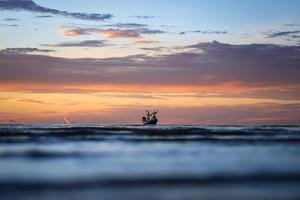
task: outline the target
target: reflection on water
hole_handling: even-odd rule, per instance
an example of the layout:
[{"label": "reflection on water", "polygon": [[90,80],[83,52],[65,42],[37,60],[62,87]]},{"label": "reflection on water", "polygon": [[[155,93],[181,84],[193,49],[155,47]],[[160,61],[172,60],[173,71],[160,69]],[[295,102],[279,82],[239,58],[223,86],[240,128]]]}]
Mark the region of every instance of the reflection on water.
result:
[{"label": "reflection on water", "polygon": [[300,195],[298,189],[300,185],[300,127],[292,126],[288,127],[274,126],[158,126],[154,127],[136,126],[88,126],[54,125],[43,126],[33,125],[0,125],[0,192],[2,199],[54,199],[58,196],[67,199],[84,199],[88,198],[115,199],[248,199],[298,199]]}]

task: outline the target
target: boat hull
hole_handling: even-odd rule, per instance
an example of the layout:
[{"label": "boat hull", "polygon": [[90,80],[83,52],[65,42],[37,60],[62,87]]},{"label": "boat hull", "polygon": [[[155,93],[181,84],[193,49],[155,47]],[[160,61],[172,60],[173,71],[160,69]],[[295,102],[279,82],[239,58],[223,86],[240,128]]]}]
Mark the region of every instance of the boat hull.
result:
[{"label": "boat hull", "polygon": [[146,125],[156,125],[158,121],[157,119],[153,119],[148,121],[147,121],[142,124]]}]

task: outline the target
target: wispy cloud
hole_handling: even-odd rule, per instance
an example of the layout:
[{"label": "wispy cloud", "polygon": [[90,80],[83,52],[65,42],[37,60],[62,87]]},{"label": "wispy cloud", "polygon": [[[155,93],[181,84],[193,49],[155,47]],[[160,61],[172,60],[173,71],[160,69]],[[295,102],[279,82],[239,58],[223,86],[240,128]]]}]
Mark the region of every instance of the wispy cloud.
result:
[{"label": "wispy cloud", "polygon": [[157,29],[141,28],[127,28],[123,29],[119,28],[111,28],[107,29],[99,28],[84,28],[79,27],[75,28],[64,28],[60,31],[62,35],[71,37],[83,35],[90,35],[96,33],[96,34],[100,34],[107,38],[126,38],[143,39],[142,35],[162,34],[166,32],[165,31]]},{"label": "wispy cloud", "polygon": [[61,35],[65,36],[72,37],[83,35],[89,35],[93,33],[98,33],[99,31],[98,29],[92,28],[64,28],[60,30]]},{"label": "wispy cloud", "polygon": [[100,47],[111,46],[111,44],[106,44],[106,40],[83,40],[85,41],[80,41],[64,42],[56,44],[42,44],[42,46],[49,47]]},{"label": "wispy cloud", "polygon": [[129,93],[110,93],[108,94],[101,94],[101,96],[117,97],[124,98],[141,99],[167,99],[163,97],[157,97],[159,96],[152,95],[141,93],[127,94]]},{"label": "wispy cloud", "polygon": [[71,17],[77,19],[86,20],[90,20],[99,21],[109,19],[113,17],[113,15],[111,14],[99,14],[91,13],[93,14],[87,13],[69,12],[56,9],[53,9],[41,6],[35,3],[34,1],[30,0],[0,0],[0,9],[5,10],[14,10],[18,11],[22,10],[27,11],[39,13],[49,14],[62,16],[67,17]]},{"label": "wispy cloud", "polygon": [[294,34],[299,34],[300,32],[300,31],[277,31],[273,32],[265,33],[267,36],[267,38],[274,38],[286,36],[290,36]]},{"label": "wispy cloud", "polygon": [[146,47],[144,48],[140,48],[141,50],[148,51],[159,52],[166,49],[166,47]]},{"label": "wispy cloud", "polygon": [[18,27],[20,25],[16,24],[0,24],[0,26],[7,27]]},{"label": "wispy cloud", "polygon": [[133,42],[136,44],[156,44],[161,42],[154,40],[149,40],[142,38],[141,39],[137,39]]},{"label": "wispy cloud", "polygon": [[52,18],[54,16],[50,15],[38,15],[34,17],[38,18]]},{"label": "wispy cloud", "polygon": [[226,31],[212,30],[214,31],[210,30],[195,30],[191,31],[183,31],[178,34],[183,35],[191,33],[207,34],[215,34],[220,35],[222,34],[225,35],[229,33]]},{"label": "wispy cloud", "polygon": [[155,16],[149,15],[137,15],[133,16],[129,16],[132,17],[139,19],[150,19],[155,18]]},{"label": "wispy cloud", "polygon": [[294,38],[300,38],[300,35],[292,35],[289,37]]},{"label": "wispy cloud", "polygon": [[14,18],[7,18],[3,19],[3,21],[18,21],[20,19]]},{"label": "wispy cloud", "polygon": [[38,53],[46,53],[55,52],[55,50],[44,49],[32,48],[8,48],[0,50],[0,53],[7,54],[21,54]]},{"label": "wispy cloud", "polygon": [[148,26],[147,24],[133,23],[117,23],[115,24],[103,25],[107,27],[122,28],[130,29],[135,28],[143,28]]},{"label": "wispy cloud", "polygon": [[141,37],[140,32],[138,30],[132,29],[125,30],[117,29],[109,29],[105,30],[101,30],[100,33],[106,37],[109,38],[137,38]]},{"label": "wispy cloud", "polygon": [[50,104],[48,103],[43,101],[32,99],[21,99],[18,101],[24,102],[38,104]]},{"label": "wispy cloud", "polygon": [[285,26],[292,27],[299,27],[300,25],[300,24],[288,23],[290,24],[284,24]]}]

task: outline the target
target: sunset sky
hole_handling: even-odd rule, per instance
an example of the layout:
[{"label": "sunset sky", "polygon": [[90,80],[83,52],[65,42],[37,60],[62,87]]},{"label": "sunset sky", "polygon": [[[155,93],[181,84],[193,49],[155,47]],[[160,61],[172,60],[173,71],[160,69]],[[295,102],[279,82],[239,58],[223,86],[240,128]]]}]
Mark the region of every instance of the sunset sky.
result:
[{"label": "sunset sky", "polygon": [[67,117],[72,123],[85,124],[139,124],[146,109],[161,109],[158,118],[162,124],[300,124],[300,0],[150,0],[0,0],[0,124],[10,123],[61,124]]}]

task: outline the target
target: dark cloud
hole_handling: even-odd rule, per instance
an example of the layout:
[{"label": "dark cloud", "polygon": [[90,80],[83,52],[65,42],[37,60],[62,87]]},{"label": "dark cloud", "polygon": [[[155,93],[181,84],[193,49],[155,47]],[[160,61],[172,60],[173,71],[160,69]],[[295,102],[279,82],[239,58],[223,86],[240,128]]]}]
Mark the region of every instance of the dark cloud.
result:
[{"label": "dark cloud", "polygon": [[34,17],[38,18],[52,18],[54,16],[50,15],[39,15]]},{"label": "dark cloud", "polygon": [[37,5],[34,1],[30,0],[0,0],[0,9],[5,10],[15,10],[17,11],[22,10],[34,12],[41,13],[56,15],[67,17],[70,17],[83,20],[94,20],[96,21],[109,19],[113,17],[111,14],[97,14],[91,13],[93,14],[83,13],[76,13],[58,10],[57,9],[53,9]]},{"label": "dark cloud", "polygon": [[107,44],[106,45],[106,40],[87,40],[83,41],[79,41],[65,42],[64,42],[56,44],[44,44],[41,46],[52,47],[99,47],[112,46]]},{"label": "dark cloud", "polygon": [[300,31],[278,31],[274,32],[266,33],[268,39],[269,38],[273,38],[287,36],[291,36],[292,34],[296,34],[300,33]]},{"label": "dark cloud", "polygon": [[142,29],[138,29],[137,31],[142,34],[160,34],[167,33],[165,31],[157,29],[153,29],[143,28]]},{"label": "dark cloud", "polygon": [[200,43],[184,47],[181,52],[166,55],[156,56],[138,55],[132,56],[101,59],[70,59],[51,57],[38,55],[8,54],[0,53],[0,83],[18,83],[22,84],[31,83],[56,85],[63,84],[70,85],[75,84],[79,85],[114,84],[151,85],[164,86],[210,87],[217,88],[225,84],[236,84],[242,87],[252,88],[252,91],[259,91],[260,88],[277,91],[282,90],[286,97],[290,95],[290,89],[293,94],[300,92],[300,46],[286,46],[263,44],[234,45],[221,43],[215,41],[210,43]]},{"label": "dark cloud", "polygon": [[196,54],[198,53],[182,55],[184,58],[180,58],[181,60],[188,56],[193,60],[197,60],[199,64],[203,66],[203,69],[210,71],[218,77],[222,77],[234,81],[235,79],[246,84],[258,85],[263,84],[271,84],[290,83],[299,84],[298,78],[300,78],[300,76],[296,75],[300,69],[299,62],[300,64],[300,46],[284,46],[268,44],[233,45],[221,43],[215,41],[211,43],[201,43],[187,47],[202,50],[204,53]]},{"label": "dark cloud", "polygon": [[0,53],[5,54],[21,54],[38,53],[43,53],[56,52],[53,50],[46,49],[30,48],[8,48],[0,50]]}]

